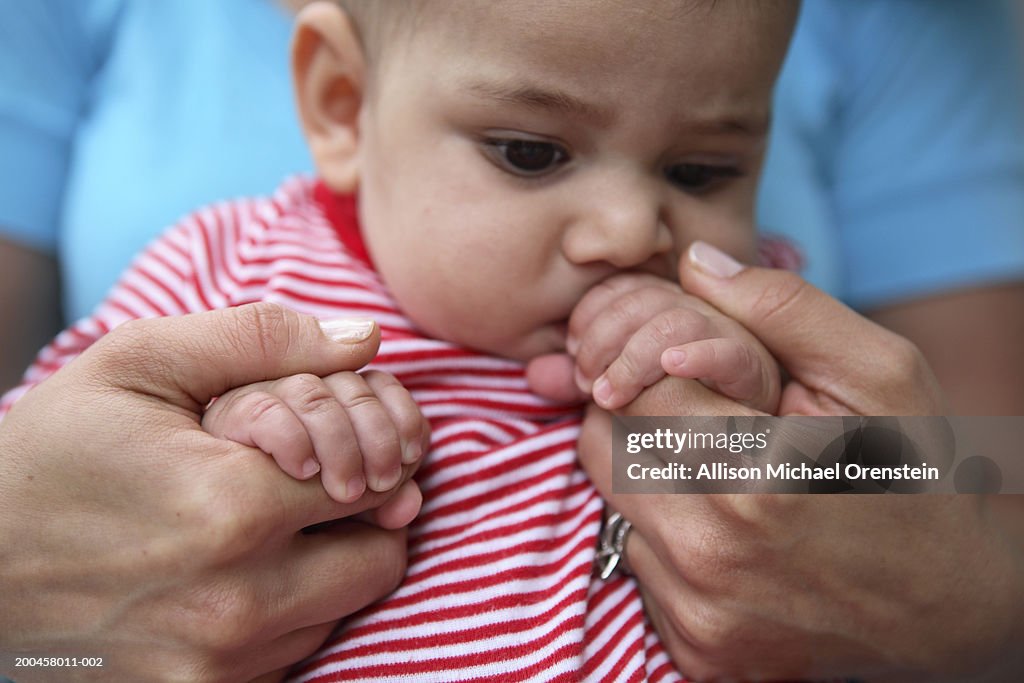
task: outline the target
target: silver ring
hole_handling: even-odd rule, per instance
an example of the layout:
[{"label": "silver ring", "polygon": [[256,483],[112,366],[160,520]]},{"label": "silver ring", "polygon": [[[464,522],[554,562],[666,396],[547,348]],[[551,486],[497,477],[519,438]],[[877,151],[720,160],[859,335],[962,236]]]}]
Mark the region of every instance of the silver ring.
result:
[{"label": "silver ring", "polygon": [[632,524],[619,513],[615,511],[605,519],[604,524],[599,535],[599,543],[595,561],[595,566],[602,580],[606,580],[618,569],[626,574],[623,558],[625,551],[625,547]]}]

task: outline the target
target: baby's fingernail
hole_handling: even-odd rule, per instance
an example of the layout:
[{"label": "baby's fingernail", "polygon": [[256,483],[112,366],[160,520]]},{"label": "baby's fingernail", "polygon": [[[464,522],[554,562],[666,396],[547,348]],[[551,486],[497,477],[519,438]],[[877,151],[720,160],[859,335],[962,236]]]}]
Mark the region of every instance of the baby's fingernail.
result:
[{"label": "baby's fingernail", "polygon": [[696,241],[689,247],[688,254],[690,262],[700,270],[715,277],[722,278],[730,278],[744,269],[743,265],[722,251],[702,241]]},{"label": "baby's fingernail", "polygon": [[350,478],[346,486],[346,500],[351,502],[359,498],[364,493],[366,486],[365,478],[361,475],[357,475]]},{"label": "baby's fingernail", "polygon": [[324,334],[333,341],[343,343],[354,343],[363,341],[372,335],[375,325],[375,321],[368,319],[359,319],[341,318],[330,320],[320,320],[319,325]]},{"label": "baby's fingernail", "polygon": [[321,468],[319,463],[311,458],[304,462],[301,468],[301,478],[304,480],[311,478],[319,472]]},{"label": "baby's fingernail", "polygon": [[391,489],[397,484],[401,477],[401,468],[397,466],[394,469],[385,475],[377,478],[371,487],[374,491],[381,492],[387,491]]},{"label": "baby's fingernail", "polygon": [[665,363],[674,368],[678,368],[684,365],[687,355],[685,351],[674,349],[669,349],[664,354]]},{"label": "baby's fingernail", "polygon": [[402,460],[403,464],[412,464],[418,461],[422,454],[422,448],[418,442],[410,442],[404,447]]},{"label": "baby's fingernail", "polygon": [[586,378],[577,366],[574,370],[574,380],[578,388],[585,393],[590,393],[592,385]]},{"label": "baby's fingernail", "polygon": [[574,336],[570,334],[566,339],[566,350],[570,355],[575,356],[579,349],[579,343],[578,339]]},{"label": "baby's fingernail", "polygon": [[593,387],[593,398],[598,404],[604,406],[609,403],[613,395],[613,389],[610,383],[606,378],[602,376],[595,383]]}]

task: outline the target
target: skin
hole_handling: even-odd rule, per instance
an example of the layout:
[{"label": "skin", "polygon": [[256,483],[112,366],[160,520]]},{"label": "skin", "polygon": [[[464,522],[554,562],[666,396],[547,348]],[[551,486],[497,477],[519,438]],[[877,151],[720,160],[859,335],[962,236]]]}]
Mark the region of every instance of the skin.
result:
[{"label": "skin", "polygon": [[[773,361],[752,336],[708,307],[683,317],[679,313],[699,306],[671,284],[672,265],[685,245],[701,235],[746,258],[753,248],[752,198],[763,149],[771,89],[794,19],[791,5],[771,11],[730,10],[679,12],[677,3],[664,2],[634,13],[626,46],[602,49],[620,32],[623,4],[610,2],[575,7],[545,3],[491,6],[468,1],[451,12],[421,11],[414,28],[391,29],[387,46],[365,46],[336,5],[315,4],[300,15],[294,70],[301,114],[320,173],[335,192],[358,192],[361,224],[371,257],[400,307],[429,335],[520,360],[564,348],[568,315],[587,289],[621,271],[635,269],[662,277],[666,315],[639,333],[639,344],[661,343],[658,333],[668,325],[680,330],[697,315],[708,322],[706,336],[732,336],[776,380],[740,387],[757,406],[771,409],[779,389]],[[319,464],[325,488],[339,501],[354,501],[365,489],[388,490],[397,479],[406,442],[421,443],[425,423],[406,393],[389,401],[363,384],[355,394],[341,379],[294,378],[290,381],[238,389],[215,403],[203,424],[211,433],[264,449],[295,477],[308,478]],[[529,152],[551,162],[524,169],[517,161],[524,141],[533,145]],[[375,419],[355,415],[367,411],[366,397],[373,397]],[[622,48],[636,50],[639,60],[621,60]],[[697,182],[675,180],[681,174],[696,174]],[[668,49],[683,39],[690,49]]]},{"label": "skin", "polygon": [[[704,238],[744,260],[753,257],[753,194],[764,145],[772,85],[792,26],[795,6],[785,2],[763,11],[736,2],[685,11],[677,2],[655,2],[638,11],[629,3],[466,3],[445,12],[427,10],[399,37],[367,56],[341,9],[316,3],[299,15],[295,68],[300,113],[320,173],[334,191],[358,192],[361,223],[370,256],[400,307],[429,335],[521,361],[564,348],[568,316],[587,290],[615,274],[631,269],[672,280],[678,255],[694,239]],[[528,151],[554,160],[529,174],[513,163]]]},{"label": "skin", "polygon": [[232,390],[221,396],[203,416],[202,425],[210,434],[256,448],[271,455],[282,469],[297,479],[306,480],[318,474],[325,489],[336,501],[354,503],[367,489],[382,492],[391,490],[402,477],[402,466],[416,463],[429,446],[430,426],[407,390],[390,374],[378,371],[367,371],[361,374],[345,371],[322,378],[310,374],[296,375],[273,381],[256,383]]},{"label": "skin", "polygon": [[[1020,496],[751,496],[617,495],[612,488],[609,413],[590,407],[580,442],[580,461],[611,507],[628,511],[634,526],[627,548],[627,561],[644,590],[646,610],[679,667],[695,679],[855,677],[875,681],[1007,681],[1024,676],[1024,661],[1017,647],[1024,634],[1024,509]],[[781,392],[780,414],[821,415],[945,414],[948,410],[943,393],[919,350],[905,339],[879,327],[787,272],[739,267],[730,275],[713,272],[691,247],[679,268],[683,288],[737,320],[760,338],[787,370],[790,379]],[[655,383],[619,413],[626,415],[746,415],[752,411],[691,381],[670,377]],[[584,330],[602,315],[600,291],[576,322]],[[563,368],[562,385],[571,384],[571,373]],[[857,338],[855,349],[838,342]],[[544,380],[553,384],[556,373],[547,373]]]},{"label": "skin", "polygon": [[[163,398],[154,401],[151,392],[160,387],[181,391],[180,380],[161,374],[166,367],[163,354],[169,334],[176,334],[186,341],[199,339],[179,328],[163,328],[160,334],[145,338],[147,347],[119,336],[108,345],[109,356],[99,365],[91,355],[77,363],[75,370],[62,370],[53,384],[53,393],[46,393],[55,402],[46,405],[37,401],[25,405],[14,424],[6,421],[0,432],[0,451],[17,455],[4,460],[1,481],[6,483],[5,501],[17,501],[29,479],[12,476],[14,469],[27,462],[68,475],[53,479],[51,492],[54,497],[52,509],[66,510],[70,493],[82,496],[79,500],[90,509],[102,508],[110,503],[111,491],[135,486],[156,469],[140,471],[128,467],[129,463],[138,463],[140,457],[160,462],[161,479],[145,490],[148,496],[138,507],[126,507],[122,519],[105,518],[105,526],[97,526],[96,533],[108,542],[116,543],[132,536],[125,533],[125,524],[134,521],[139,509],[149,509],[157,501],[173,499],[172,493],[185,494],[190,489],[176,480],[184,488],[171,491],[166,488],[165,468],[177,473],[176,457],[185,457],[185,452],[168,452],[164,436],[158,439],[143,438],[126,445],[122,440],[111,440],[106,425],[123,422],[127,417],[137,423],[167,425],[150,410],[158,407],[175,417],[181,409],[176,402]],[[197,533],[191,528],[178,528],[182,523],[167,519],[167,555],[159,559],[167,573],[154,573],[152,565],[141,562],[139,558],[127,558],[115,580],[118,589],[96,594],[87,607],[63,601],[48,610],[40,605],[39,596],[44,594],[42,588],[4,575],[3,593],[5,597],[4,626],[0,633],[9,634],[15,631],[7,626],[14,620],[30,614],[36,621],[38,642],[53,643],[46,634],[60,631],[63,637],[83,645],[83,651],[94,651],[98,642],[96,633],[69,630],[66,623],[59,623],[71,615],[84,614],[83,623],[95,624],[91,610],[109,607],[114,613],[125,598],[125,586],[138,586],[142,595],[146,593],[145,582],[153,577],[167,576],[185,560],[195,560],[199,566],[207,555],[195,553],[195,547],[184,542],[190,537],[195,538]],[[219,636],[225,635],[224,624],[216,622],[204,631],[185,621],[181,612],[160,611],[175,604],[173,597],[166,602],[138,604],[125,613],[125,633],[146,634],[146,624],[175,625],[174,633],[203,633],[203,642],[179,642],[181,650],[151,657],[152,661],[141,661],[136,647],[133,660],[130,645],[122,655],[121,662],[132,660],[133,668],[127,669],[125,679],[146,680],[159,666],[178,661],[199,664],[197,671],[210,671],[212,679],[225,670],[218,668],[242,661],[255,672],[263,662],[257,655],[269,651],[260,635],[282,626],[267,614],[248,614],[246,619],[234,623],[245,625],[221,643],[233,643],[232,647],[212,646]],[[62,548],[60,567],[71,584],[94,581],[102,573],[88,560],[95,557],[94,548],[85,543],[62,546],[63,537],[52,535],[62,527],[57,523],[40,529],[37,518],[27,519],[28,508],[15,506],[6,508],[0,528],[5,548],[19,547],[10,539],[21,539],[25,528],[37,528],[35,538],[42,542],[49,539]],[[298,621],[304,621],[323,600],[323,586],[314,585],[320,580],[332,586],[337,584],[337,576],[360,577],[365,570],[366,580],[356,581],[368,595],[380,589],[372,580],[388,574],[386,568],[400,566],[402,554],[392,540],[359,551],[362,557],[382,557],[381,567],[351,566],[335,566],[328,578],[322,573],[323,558],[316,562],[311,554],[305,566],[309,571],[304,574],[309,580],[308,593],[317,599],[296,599],[294,615]],[[254,558],[250,555],[236,562],[237,574],[217,585],[227,598],[222,604],[231,609],[238,605],[238,597],[246,595],[273,595],[273,585],[261,585],[258,578],[251,576]],[[108,371],[120,367],[112,358],[120,358],[129,350],[137,361],[130,371],[136,379],[144,380],[145,395],[103,382],[100,378]],[[1005,317],[990,321],[991,336],[975,339],[972,347],[976,352],[959,358],[960,368],[968,368],[979,359],[985,359],[991,340],[1007,339],[1002,333]],[[130,473],[131,481],[123,481],[122,486],[82,488],[80,474],[84,463],[88,463],[90,473],[100,472],[100,479],[116,482]],[[252,376],[233,376],[230,381],[241,383],[260,377],[299,372],[301,367],[280,368],[264,358],[261,369]],[[225,510],[223,515],[209,515],[210,518],[245,523],[260,513],[244,506]],[[208,357],[185,354],[180,359],[209,374]],[[53,413],[50,407],[56,408],[56,414],[66,414],[74,419],[49,431]],[[239,479],[238,467],[218,476],[234,484],[247,481],[245,476]],[[949,304],[940,297],[943,315],[964,310],[962,302]],[[337,558],[357,556],[336,538]],[[5,320],[0,329],[18,329],[23,325],[22,318],[12,323]],[[249,348],[235,348],[229,352],[234,357],[244,357]],[[239,535],[228,533],[228,548],[241,541]],[[896,313],[900,315],[922,310],[911,304]],[[279,537],[270,545],[280,548],[282,540],[291,537],[290,532]],[[82,443],[98,445],[88,453],[81,453]],[[1011,319],[1016,324],[1024,307],[1017,307]],[[32,596],[31,605],[9,597]],[[1021,372],[1005,372],[1002,379],[1019,377]],[[987,300],[991,291],[978,291],[979,300]],[[187,473],[195,474],[194,462],[187,460]],[[308,512],[298,515],[304,519],[315,518],[318,514]],[[84,404],[96,409],[88,414],[80,412]],[[969,383],[976,375],[964,372],[961,376]],[[4,260],[0,259],[0,272],[9,272]],[[325,366],[306,370],[330,373]],[[45,463],[38,463],[38,454],[48,454]],[[112,657],[119,652],[118,644],[111,644]],[[280,479],[280,474],[275,467],[267,471]],[[828,325],[832,319],[822,319],[817,324]],[[298,647],[290,656],[301,657]],[[48,430],[39,430],[39,424],[47,424]],[[306,634],[305,639],[311,642],[316,638]],[[207,391],[208,387],[197,391],[197,396]],[[20,257],[16,251],[12,257],[16,262]],[[198,570],[200,575],[212,569]],[[182,605],[180,592],[177,605]],[[30,546],[25,552],[35,552]],[[343,164],[339,172],[344,176]],[[216,315],[230,315],[229,311]]]},{"label": "skin", "polygon": [[1010,283],[1005,285],[952,292],[894,305],[868,312],[868,317],[914,342],[929,361],[947,394],[954,413],[964,415],[1024,415],[1024,357],[1020,350],[1024,345],[1024,284]]},{"label": "skin", "polygon": [[[574,310],[569,322],[567,345],[575,360],[574,379],[580,392],[578,399],[586,399],[592,394],[596,404],[609,411],[620,408],[633,401],[642,390],[668,374],[701,380],[706,386],[751,408],[774,414],[779,406],[780,386],[778,364],[762,344],[741,325],[700,300],[682,292],[676,284],[645,275],[627,273],[605,281],[588,292]],[[665,362],[672,351],[685,352],[684,362]]]},{"label": "skin", "polygon": [[[370,327],[360,340],[332,341],[314,320],[267,303],[196,315],[132,322],[118,328],[19,401],[0,424],[0,591],[5,599],[0,615],[0,673],[24,681],[53,680],[52,669],[14,668],[14,655],[103,657],[104,668],[62,668],[61,680],[132,680],[245,681],[269,674],[264,680],[281,679],[281,670],[317,649],[338,620],[391,591],[401,578],[405,567],[405,527],[417,513],[421,498],[412,481],[385,494],[367,494],[355,505],[331,500],[318,483],[293,481],[260,451],[208,435],[199,424],[204,405],[229,387],[308,372],[319,376],[359,368],[375,355],[380,332]],[[300,532],[310,524],[345,519],[318,535]],[[234,358],[230,367],[209,366],[208,358]]]}]

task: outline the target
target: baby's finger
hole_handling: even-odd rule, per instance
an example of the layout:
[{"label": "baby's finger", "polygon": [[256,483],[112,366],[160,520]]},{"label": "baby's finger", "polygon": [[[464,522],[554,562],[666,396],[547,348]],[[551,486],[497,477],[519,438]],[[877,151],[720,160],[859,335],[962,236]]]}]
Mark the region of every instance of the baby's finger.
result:
[{"label": "baby's finger", "polygon": [[674,307],[655,316],[640,328],[629,340],[618,356],[595,382],[593,388],[593,398],[598,405],[607,410],[614,410],[632,401],[644,388],[653,384],[666,374],[661,363],[662,352],[667,348],[704,338],[709,332],[709,323],[705,316],[687,308]]},{"label": "baby's finger", "polygon": [[773,382],[765,365],[749,343],[745,343],[735,338],[714,338],[701,340],[666,349],[661,356],[661,366],[667,374],[683,378],[699,379],[711,384],[719,393],[749,406],[761,409],[772,390]]},{"label": "baby's finger", "polygon": [[607,309],[614,300],[633,290],[647,288],[652,286],[661,287],[668,285],[679,290],[677,286],[652,275],[641,273],[624,273],[599,282],[584,294],[573,310],[570,318],[567,342],[568,352],[574,355],[585,331],[595,319]]},{"label": "baby's finger", "polygon": [[344,408],[353,429],[361,456],[367,484],[371,490],[380,492],[390,490],[398,483],[402,476],[401,464],[402,458],[400,438],[390,416],[373,389],[362,376],[348,371],[328,376],[324,379],[339,402]]},{"label": "baby's finger", "polygon": [[[611,301],[601,313],[594,317],[587,328],[579,332],[576,354],[576,381],[581,391],[592,392],[592,384],[611,364],[620,354],[630,338],[657,314],[679,306],[680,294],[658,287],[648,287],[627,292]],[[570,329],[575,325],[570,318]]]},{"label": "baby's finger", "polygon": [[206,413],[203,422],[204,429],[214,436],[231,440],[244,445],[256,448],[272,456],[281,469],[296,479],[305,480],[315,475],[320,470],[306,427],[281,397],[267,391],[258,390],[249,392],[230,393],[217,400]]},{"label": "baby's finger", "polygon": [[395,377],[388,373],[372,370],[360,374],[374,392],[389,415],[399,437],[401,449],[401,463],[407,465],[417,463],[429,447],[430,431],[429,424],[409,392]]},{"label": "baby's finger", "polygon": [[362,456],[359,450],[358,439],[344,408],[324,380],[314,375],[302,374],[284,378],[273,383],[274,390],[303,424],[313,449],[313,454],[320,465],[322,485],[332,498],[343,503],[353,502],[362,495],[366,487]]}]

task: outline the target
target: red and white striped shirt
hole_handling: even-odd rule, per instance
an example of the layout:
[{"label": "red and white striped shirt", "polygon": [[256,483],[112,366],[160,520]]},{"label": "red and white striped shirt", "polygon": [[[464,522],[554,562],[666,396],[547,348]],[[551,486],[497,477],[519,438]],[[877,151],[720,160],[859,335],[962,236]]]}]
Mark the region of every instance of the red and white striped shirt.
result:
[{"label": "red and white striped shirt", "polygon": [[273,198],[235,201],[202,210],[182,222],[144,251],[92,317],[78,322],[40,353],[24,384],[4,398],[0,415],[24,392],[60,368],[105,333],[127,320],[195,312],[269,300],[317,317],[372,316],[382,328],[382,345],[372,366],[392,373],[409,389],[433,427],[431,448],[417,476],[424,494],[423,510],[410,529],[408,574],[392,595],[352,616],[321,650],[293,671],[293,681],[393,679],[451,681],[474,680],[679,680],[679,676],[645,618],[635,581],[620,576],[604,582],[591,575],[603,503],[576,460],[580,413],[542,401],[528,390],[522,365],[422,336],[401,313],[362,252],[352,201],[338,198],[307,179],[287,182]]}]

